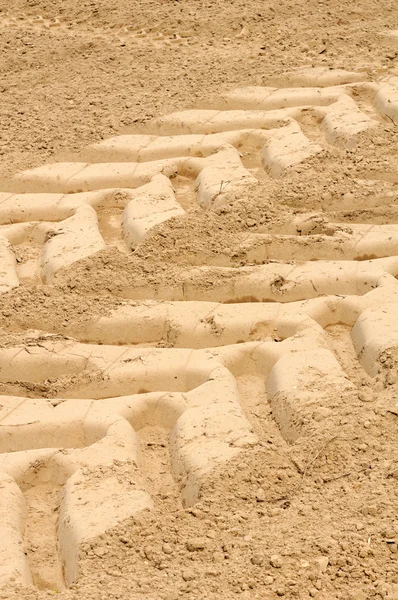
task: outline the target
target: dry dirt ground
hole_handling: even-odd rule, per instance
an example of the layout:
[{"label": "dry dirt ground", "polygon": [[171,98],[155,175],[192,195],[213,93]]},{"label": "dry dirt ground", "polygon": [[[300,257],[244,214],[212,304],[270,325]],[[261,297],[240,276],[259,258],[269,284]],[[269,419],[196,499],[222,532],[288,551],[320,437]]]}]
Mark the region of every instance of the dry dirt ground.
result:
[{"label": "dry dirt ground", "polygon": [[342,1],[108,0],[0,0],[0,419],[0,599],[127,600],[315,598],[321,600],[398,600],[398,282],[398,12],[395,1]]}]

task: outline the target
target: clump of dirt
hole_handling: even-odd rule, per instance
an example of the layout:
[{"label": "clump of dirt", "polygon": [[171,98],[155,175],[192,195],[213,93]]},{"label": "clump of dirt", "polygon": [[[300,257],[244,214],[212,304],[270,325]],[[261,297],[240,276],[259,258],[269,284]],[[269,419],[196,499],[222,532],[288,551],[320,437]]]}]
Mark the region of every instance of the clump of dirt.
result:
[{"label": "clump of dirt", "polygon": [[[18,340],[29,343],[29,339],[24,336],[26,329],[54,332],[61,335],[64,330],[72,328],[78,329],[94,319],[107,314],[114,308],[123,304],[123,300],[115,297],[97,296],[91,298],[83,296],[68,288],[68,295],[61,289],[51,286],[32,286],[28,288],[18,288],[0,297],[0,328],[6,335],[1,338],[1,345],[9,345]],[[33,335],[33,343],[37,343],[37,335]],[[18,337],[9,337],[11,333],[18,334]]]}]

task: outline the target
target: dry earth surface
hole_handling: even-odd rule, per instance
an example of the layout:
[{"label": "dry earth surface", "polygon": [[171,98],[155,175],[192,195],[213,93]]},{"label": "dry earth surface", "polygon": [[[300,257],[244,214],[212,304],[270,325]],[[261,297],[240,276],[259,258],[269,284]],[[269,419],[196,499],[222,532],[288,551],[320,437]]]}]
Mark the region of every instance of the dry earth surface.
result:
[{"label": "dry earth surface", "polygon": [[124,600],[239,599],[398,600],[398,281],[398,13],[395,1],[343,1],[109,0],[0,0],[0,177],[0,599]]}]

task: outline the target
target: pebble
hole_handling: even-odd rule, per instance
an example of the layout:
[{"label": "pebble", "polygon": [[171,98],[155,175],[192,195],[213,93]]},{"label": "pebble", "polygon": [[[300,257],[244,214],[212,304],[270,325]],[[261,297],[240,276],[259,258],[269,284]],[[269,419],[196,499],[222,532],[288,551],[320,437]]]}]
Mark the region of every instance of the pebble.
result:
[{"label": "pebble", "polygon": [[256,498],[257,502],[264,502],[266,498],[265,492],[263,488],[258,488],[257,492],[256,493]]},{"label": "pebble", "polygon": [[314,562],[318,568],[321,573],[325,572],[329,563],[329,561],[328,557],[324,556],[322,556],[315,559],[314,558]]},{"label": "pebble", "polygon": [[251,561],[253,565],[261,566],[264,562],[264,557],[259,554],[255,554],[251,557]]},{"label": "pebble", "polygon": [[385,528],[381,533],[383,538],[390,539],[394,539],[397,534],[397,533],[394,528]]},{"label": "pebble", "polygon": [[277,595],[280,596],[284,596],[285,594],[285,589],[281,587],[280,587],[275,590]]},{"label": "pebble", "polygon": [[265,586],[266,585],[270,585],[274,582],[274,578],[271,576],[265,576],[263,581],[264,581]]},{"label": "pebble", "polygon": [[168,555],[172,554],[173,552],[173,548],[170,544],[166,543],[164,543],[162,548],[164,553]]},{"label": "pebble", "polygon": [[277,555],[272,555],[270,558],[270,565],[275,568],[281,568],[283,563],[282,560],[281,556]]},{"label": "pebble", "polygon": [[206,546],[206,542],[204,539],[200,538],[192,538],[186,542],[186,546],[188,550],[188,551],[192,552],[200,550],[203,550]]},{"label": "pebble", "polygon": [[367,391],[362,391],[358,393],[358,397],[360,401],[365,402],[370,402],[374,401],[374,397],[373,393],[369,390],[365,390]]}]

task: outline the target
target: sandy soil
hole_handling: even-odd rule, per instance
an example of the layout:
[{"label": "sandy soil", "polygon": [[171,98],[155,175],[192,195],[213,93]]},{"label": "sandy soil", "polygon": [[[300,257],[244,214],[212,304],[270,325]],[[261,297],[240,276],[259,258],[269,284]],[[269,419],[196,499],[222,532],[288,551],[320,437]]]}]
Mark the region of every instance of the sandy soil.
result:
[{"label": "sandy soil", "polygon": [[0,599],[125,600],[316,598],[323,600],[397,600],[398,394],[398,259],[398,13],[394,2],[287,1],[136,0],[15,0],[11,4],[0,0],[0,193]]}]

